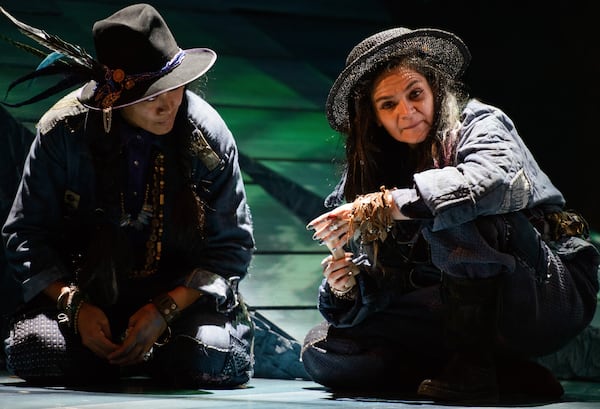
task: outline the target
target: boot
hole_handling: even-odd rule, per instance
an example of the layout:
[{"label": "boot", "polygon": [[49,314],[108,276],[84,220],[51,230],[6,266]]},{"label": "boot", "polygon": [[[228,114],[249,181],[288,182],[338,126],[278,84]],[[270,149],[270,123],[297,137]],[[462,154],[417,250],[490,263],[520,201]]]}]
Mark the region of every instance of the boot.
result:
[{"label": "boot", "polygon": [[418,395],[438,402],[472,404],[487,404],[496,403],[499,398],[495,361],[492,353],[496,332],[497,295],[498,278],[472,280],[468,279],[460,279],[444,275],[441,289],[443,302],[445,306],[445,340],[453,354],[445,367],[437,378],[422,381],[418,389]]},{"label": "boot", "polygon": [[511,356],[499,356],[496,360],[498,382],[500,393],[502,400],[502,404],[506,404],[510,402],[521,403],[544,403],[560,401],[564,393],[564,388],[549,369],[532,360]]}]

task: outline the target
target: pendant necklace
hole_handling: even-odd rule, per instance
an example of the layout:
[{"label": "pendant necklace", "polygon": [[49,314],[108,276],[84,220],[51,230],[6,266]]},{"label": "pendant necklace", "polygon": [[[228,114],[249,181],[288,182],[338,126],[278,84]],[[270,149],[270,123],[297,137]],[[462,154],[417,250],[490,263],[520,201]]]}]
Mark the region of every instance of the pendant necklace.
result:
[{"label": "pendant necklace", "polygon": [[124,197],[123,191],[120,194],[121,216],[120,221],[120,227],[132,227],[137,230],[141,231],[145,225],[148,225],[153,215],[153,208],[152,204],[148,203],[150,187],[147,183],[145,190],[144,200],[142,208],[135,219],[132,218],[130,213],[125,212]]}]

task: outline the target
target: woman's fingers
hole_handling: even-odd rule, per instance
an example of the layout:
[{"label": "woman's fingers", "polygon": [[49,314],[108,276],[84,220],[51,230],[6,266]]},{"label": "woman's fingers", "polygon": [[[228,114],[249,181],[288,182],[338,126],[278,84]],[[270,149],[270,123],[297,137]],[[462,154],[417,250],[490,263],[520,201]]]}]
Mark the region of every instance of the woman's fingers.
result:
[{"label": "woman's fingers", "polygon": [[321,244],[325,244],[333,254],[336,249],[341,249],[346,244],[348,229],[349,227],[347,222],[335,219],[321,224],[320,224],[315,228],[315,232],[313,235],[313,240],[318,240]]},{"label": "woman's fingers", "polygon": [[354,276],[349,274],[350,271],[347,268],[343,273],[333,277],[332,275],[328,281],[330,286],[331,287],[339,291],[344,291],[349,289],[356,285],[356,280]]},{"label": "woman's fingers", "polygon": [[327,263],[324,268],[324,272],[323,273],[331,287],[341,291],[347,290],[357,284],[354,277],[360,272],[359,268],[353,263],[351,261],[352,253],[345,253],[346,257],[339,259],[334,259],[330,256],[322,261]]},{"label": "woman's fingers", "polygon": [[307,224],[306,228],[309,230],[315,230],[321,228],[323,224],[328,224],[334,221],[347,221],[350,213],[352,209],[352,203],[347,203],[336,208],[322,215],[317,217]]}]

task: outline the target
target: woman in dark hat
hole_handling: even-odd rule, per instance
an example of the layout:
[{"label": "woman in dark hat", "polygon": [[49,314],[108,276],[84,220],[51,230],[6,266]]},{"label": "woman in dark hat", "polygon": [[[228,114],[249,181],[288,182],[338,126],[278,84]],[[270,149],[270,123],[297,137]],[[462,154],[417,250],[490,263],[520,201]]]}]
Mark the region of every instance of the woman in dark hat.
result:
[{"label": "woman in dark hat", "polygon": [[302,359],[306,369],[315,381],[339,391],[383,391],[417,393],[420,399],[454,403],[492,403],[512,393],[540,399],[558,399],[564,391],[551,372],[533,359],[559,349],[589,325],[596,308],[598,252],[589,240],[586,222],[578,213],[565,210],[565,199],[538,165],[508,116],[499,109],[468,96],[460,80],[472,57],[464,43],[454,34],[440,30],[395,28],[371,35],[353,48],[329,95],[326,106],[330,126],[345,137],[346,159],[340,182],[325,204],[333,210],[313,220],[307,227],[315,230],[313,238],[329,246],[333,254],[322,261],[324,279],[319,290],[319,308],[326,321],[312,329],[305,338]]},{"label": "woman in dark hat", "polygon": [[253,374],[252,348],[254,329],[237,286],[247,273],[254,247],[252,225],[233,136],[217,112],[186,86],[201,76],[215,63],[216,54],[207,48],[180,49],[161,15],[150,5],[136,4],[122,9],[93,25],[96,59],[75,46],[19,22],[2,10],[24,33],[55,52],[35,74],[62,72],[74,82],[84,80],[84,85],[62,98],[41,118],[14,204],[2,231],[10,268],[21,287],[24,303],[13,316],[5,346],[8,371],[34,384],[113,383],[123,374],[143,373],[179,388],[233,387],[246,383]]}]

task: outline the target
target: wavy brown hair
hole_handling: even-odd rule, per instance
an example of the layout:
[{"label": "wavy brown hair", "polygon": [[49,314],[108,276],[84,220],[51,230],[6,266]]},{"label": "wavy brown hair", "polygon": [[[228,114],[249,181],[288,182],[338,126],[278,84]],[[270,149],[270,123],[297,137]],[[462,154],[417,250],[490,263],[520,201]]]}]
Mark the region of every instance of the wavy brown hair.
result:
[{"label": "wavy brown hair", "polygon": [[[383,64],[375,67],[360,79],[350,95],[350,128],[344,132],[345,142],[347,177],[343,193],[347,201],[353,201],[357,195],[378,191],[381,185],[401,187],[411,183],[413,173],[450,164],[454,161],[458,125],[460,120],[460,113],[468,98],[468,94],[464,85],[441,70],[428,58],[418,55],[393,57]],[[371,99],[371,93],[374,82],[381,74],[399,68],[408,68],[424,76],[431,87],[434,97],[434,121],[430,132],[426,139],[414,148],[408,149],[408,145],[400,142],[390,142],[392,138],[383,127],[378,126]],[[396,164],[392,168],[389,163]]]}]

